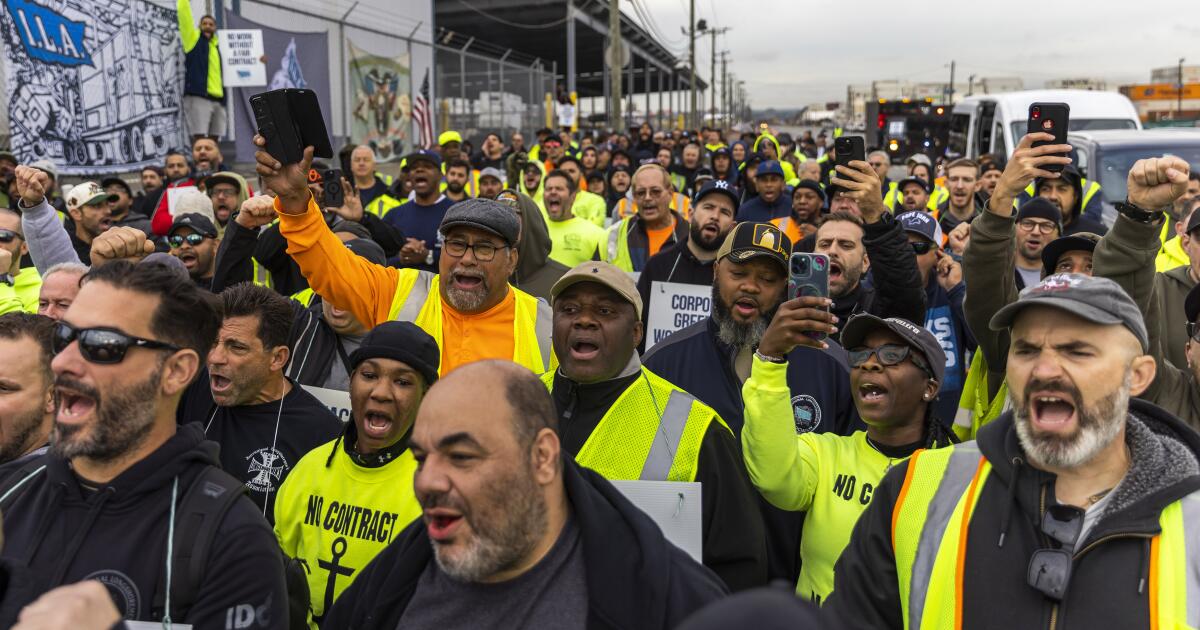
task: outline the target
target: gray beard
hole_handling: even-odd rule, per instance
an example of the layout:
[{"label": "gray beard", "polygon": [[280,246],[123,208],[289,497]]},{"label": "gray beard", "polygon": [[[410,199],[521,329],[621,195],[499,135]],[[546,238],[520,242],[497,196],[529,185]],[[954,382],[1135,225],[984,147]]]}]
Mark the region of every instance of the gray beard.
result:
[{"label": "gray beard", "polygon": [[1027,405],[1019,403],[1010,390],[1010,402],[1013,408],[1015,427],[1020,445],[1031,461],[1048,467],[1070,469],[1084,465],[1112,443],[1124,426],[1128,411],[1131,388],[1131,370],[1127,369],[1122,385],[1119,390],[1100,400],[1092,408],[1076,407],[1079,427],[1073,435],[1066,437],[1040,435],[1034,434]]}]

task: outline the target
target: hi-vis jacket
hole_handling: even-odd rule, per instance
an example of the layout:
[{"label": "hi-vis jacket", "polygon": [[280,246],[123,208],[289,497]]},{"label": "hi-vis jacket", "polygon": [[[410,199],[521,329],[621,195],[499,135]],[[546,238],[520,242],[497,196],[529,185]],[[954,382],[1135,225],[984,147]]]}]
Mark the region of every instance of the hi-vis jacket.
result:
[{"label": "hi-vis jacket", "polygon": [[280,214],[280,231],[288,241],[288,250],[312,288],[326,300],[350,311],[369,328],[389,320],[412,321],[432,336],[442,350],[440,372],[444,374],[465,362],[489,358],[512,360],[539,374],[553,368],[551,345],[551,312],[548,304],[511,286],[505,299],[487,312],[472,315],[458,313],[444,303],[436,274],[412,269],[398,269],[373,264],[350,252],[326,226],[315,203],[310,198],[308,211],[300,215]]},{"label": "hi-vis jacket", "polygon": [[193,20],[191,9],[190,0],[177,0],[177,13],[180,38],[185,55],[184,94],[200,96],[215,100],[222,100],[224,96],[222,72],[222,66],[216,33],[210,38],[205,39]]},{"label": "hi-vis jacket", "polygon": [[314,629],[335,600],[358,576],[368,563],[422,513],[413,491],[416,462],[407,448],[393,460],[380,467],[370,468],[359,465],[346,453],[342,437],[311,451],[299,461],[280,489],[275,504],[275,533],[285,554],[302,562],[307,570]]},{"label": "hi-vis jacket", "polygon": [[1062,602],[1054,600],[1028,584],[1031,555],[1038,550],[1061,547],[1042,531],[1041,523],[1048,506],[1055,505],[1054,475],[1031,466],[1017,440],[1012,414],[1006,414],[981,430],[978,441],[938,450],[918,452],[886,475],[836,567],[834,591],[825,607],[848,628],[898,629],[987,628],[1200,628],[1200,436],[1158,407],[1133,399],[1127,419],[1125,440],[1131,456],[1131,467],[1109,496],[1093,527],[1074,546],[1069,577]]}]

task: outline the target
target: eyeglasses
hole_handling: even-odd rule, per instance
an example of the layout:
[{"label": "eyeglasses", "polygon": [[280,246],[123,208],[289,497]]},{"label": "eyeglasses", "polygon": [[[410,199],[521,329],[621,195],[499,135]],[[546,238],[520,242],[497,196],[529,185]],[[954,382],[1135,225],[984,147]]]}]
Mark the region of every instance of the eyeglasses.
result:
[{"label": "eyeglasses", "polygon": [[506,249],[508,246],[498,246],[492,243],[484,241],[471,244],[461,240],[455,239],[443,241],[443,252],[451,256],[456,258],[464,256],[467,250],[471,249],[476,260],[482,262],[489,262],[493,260],[498,249]]},{"label": "eyeglasses", "polygon": [[167,238],[171,248],[180,248],[185,242],[194,247],[198,246],[208,237],[204,235],[196,233],[185,235],[173,235]]},{"label": "eyeglasses", "polygon": [[179,347],[168,343],[131,336],[112,328],[101,327],[89,328],[76,328],[65,322],[60,321],[55,324],[52,341],[52,350],[55,355],[61,353],[73,342],[78,340],[80,352],[84,359],[92,363],[101,364],[116,364],[122,362],[128,350],[132,346],[154,349],[160,349],[172,352],[179,351]]},{"label": "eyeglasses", "polygon": [[1053,223],[1048,222],[1044,222],[1027,219],[1019,222],[1018,226],[1025,231],[1030,232],[1036,230],[1041,233],[1048,234],[1056,230],[1058,226]]},{"label": "eyeglasses", "polygon": [[891,366],[899,364],[910,355],[911,350],[910,346],[895,344],[886,344],[875,348],[868,348],[852,350],[848,353],[850,367],[855,368],[861,367],[873,354],[877,357],[880,364],[884,366]]},{"label": "eyeglasses", "polygon": [[1049,507],[1043,515],[1041,526],[1041,532],[1063,545],[1057,549],[1038,549],[1031,557],[1027,572],[1027,584],[1055,601],[1061,601],[1065,595],[1072,571],[1073,551],[1082,530],[1084,511],[1076,507],[1064,505],[1055,505]]},{"label": "eyeglasses", "polygon": [[0,229],[0,243],[11,243],[15,239],[19,238],[23,240],[23,235],[14,231],[5,229]]},{"label": "eyeglasses", "polygon": [[916,255],[923,255],[929,253],[935,246],[934,242],[926,241],[922,241],[918,242],[911,242],[910,244]]},{"label": "eyeglasses", "polygon": [[235,197],[239,194],[237,190],[220,188],[222,189],[210,189],[207,194],[211,197]]}]

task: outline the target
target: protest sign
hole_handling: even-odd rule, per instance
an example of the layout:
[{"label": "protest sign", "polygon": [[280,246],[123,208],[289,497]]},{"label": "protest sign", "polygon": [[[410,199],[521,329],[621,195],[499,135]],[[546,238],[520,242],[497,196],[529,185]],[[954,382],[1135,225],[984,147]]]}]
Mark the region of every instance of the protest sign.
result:
[{"label": "protest sign", "polygon": [[711,311],[711,301],[712,287],[708,285],[700,285],[654,281],[651,285],[645,347],[647,351],[672,333],[707,318]]},{"label": "protest sign", "polygon": [[262,31],[258,29],[230,29],[220,31],[218,43],[223,65],[223,79],[225,87],[257,87],[266,85],[266,65],[262,60],[264,54],[263,37]]}]

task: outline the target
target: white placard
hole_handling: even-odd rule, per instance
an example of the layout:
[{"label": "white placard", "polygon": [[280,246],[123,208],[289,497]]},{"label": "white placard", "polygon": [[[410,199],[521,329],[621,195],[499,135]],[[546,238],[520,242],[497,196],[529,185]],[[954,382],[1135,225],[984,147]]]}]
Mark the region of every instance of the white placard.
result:
[{"label": "white placard", "polygon": [[264,54],[263,36],[261,29],[223,30],[219,32],[218,42],[219,50],[222,60],[224,87],[254,87],[267,85],[266,74],[266,64],[260,61]]},{"label": "white placard", "polygon": [[613,485],[631,502],[648,515],[659,526],[667,540],[687,553],[697,562],[702,562],[702,521],[701,482],[691,482],[609,480]]},{"label": "white placard", "polygon": [[193,185],[194,186],[182,186],[167,188],[168,204],[168,212],[173,217],[177,216],[175,210],[178,198],[183,195],[188,194],[189,191],[199,191],[198,187]]},{"label": "white placard", "polygon": [[645,347],[647,351],[672,333],[702,320],[711,314],[712,285],[701,285],[655,281],[651,283]]},{"label": "white placard", "polygon": [[344,422],[348,422],[352,419],[351,412],[351,403],[349,393],[345,391],[336,390],[308,385],[302,385],[303,389],[316,398],[324,405],[327,406],[338,419]]},{"label": "white placard", "polygon": [[566,103],[557,103],[556,108],[560,127],[572,127],[575,125],[576,107],[573,103],[568,102]]}]

